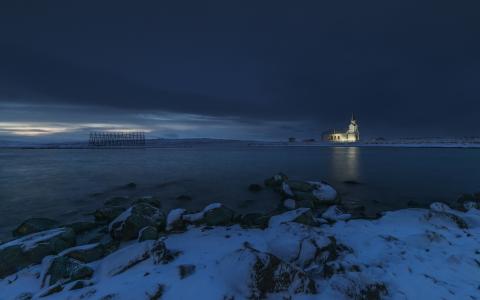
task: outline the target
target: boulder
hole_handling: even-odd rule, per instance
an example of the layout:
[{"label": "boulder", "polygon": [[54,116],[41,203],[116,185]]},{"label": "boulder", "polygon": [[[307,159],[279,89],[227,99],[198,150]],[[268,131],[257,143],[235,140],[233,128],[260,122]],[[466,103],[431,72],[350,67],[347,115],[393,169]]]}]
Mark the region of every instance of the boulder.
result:
[{"label": "boulder", "polygon": [[16,240],[0,245],[0,278],[3,278],[18,271],[23,268],[33,264],[39,264],[45,256],[56,254],[75,245],[76,239],[74,231],[70,228],[57,228],[28,235]]},{"label": "boulder", "polygon": [[185,214],[186,210],[181,208],[177,208],[170,211],[167,216],[166,225],[166,230],[169,231],[183,231],[186,229],[186,225],[184,219],[183,221],[182,216]]},{"label": "boulder", "polygon": [[288,180],[288,177],[284,174],[280,172],[273,176],[269,178],[264,181],[265,186],[270,187],[280,187],[284,181]]},{"label": "boulder", "polygon": [[133,205],[138,204],[148,204],[152,206],[157,208],[161,208],[161,203],[160,199],[153,197],[149,196],[145,196],[147,197],[143,197],[136,199],[133,203]]},{"label": "boulder", "polygon": [[113,239],[126,241],[136,239],[141,229],[147,226],[152,226],[163,230],[165,226],[166,217],[158,208],[147,203],[140,202],[133,205],[133,206],[126,210],[111,222],[108,229]]},{"label": "boulder", "polygon": [[225,282],[228,289],[240,293],[240,298],[253,299],[266,299],[269,293],[286,293],[290,295],[297,294],[314,294],[317,292],[315,282],[303,271],[297,267],[269,253],[259,251],[246,245],[244,249],[240,249],[225,257],[219,262],[219,267],[224,275],[222,278]]},{"label": "boulder", "polygon": [[61,256],[65,256],[76,260],[85,263],[89,263],[98,260],[102,258],[106,255],[105,246],[100,243],[96,243],[92,244],[84,245],[68,249],[59,254]]},{"label": "boulder", "polygon": [[59,226],[59,222],[46,218],[31,218],[26,220],[16,228],[13,232],[13,236],[18,237],[19,237],[51,229],[55,228]]},{"label": "boulder", "polygon": [[[330,205],[339,203],[339,199],[338,195],[336,191],[333,187],[328,184],[324,182],[296,182],[292,185],[296,187],[296,189],[289,185],[288,186],[291,192],[290,196],[298,201],[305,201],[308,203],[312,203],[316,207],[324,205]],[[289,184],[287,182],[285,184]]]},{"label": "boulder", "polygon": [[159,233],[157,229],[154,227],[152,226],[149,226],[142,228],[139,233],[138,240],[140,242],[142,242],[148,240],[157,240],[159,237]]},{"label": "boulder", "polygon": [[207,225],[212,226],[222,226],[229,225],[232,223],[234,216],[234,211],[222,205],[220,207],[214,208],[206,211],[204,214],[203,220]]},{"label": "boulder", "polygon": [[315,186],[309,182],[297,180],[287,180],[286,182],[292,191],[307,192],[311,192],[314,190]]},{"label": "boulder", "polygon": [[220,226],[229,225],[233,223],[234,219],[234,212],[230,209],[219,203],[212,203],[207,206],[201,211],[196,213],[186,214],[182,215],[182,220],[188,223],[196,224],[200,224],[204,223],[210,226]]},{"label": "boulder", "polygon": [[43,286],[49,286],[53,285],[58,282],[64,283],[71,282],[76,280],[85,279],[91,278],[94,272],[92,268],[76,260],[69,257],[63,256],[58,256],[45,261],[47,271],[43,274],[42,283]]},{"label": "boulder", "polygon": [[95,221],[101,223],[106,223],[110,222],[120,215],[124,210],[124,208],[120,206],[106,206],[96,210],[94,213]]},{"label": "boulder", "polygon": [[65,225],[65,227],[67,227],[72,228],[76,235],[77,234],[81,234],[94,229],[98,227],[99,224],[94,222],[93,222],[79,221],[81,222],[76,222]]},{"label": "boulder", "polygon": [[270,218],[268,227],[274,227],[283,224],[283,223],[294,222],[310,226],[315,226],[319,224],[315,219],[313,215],[312,210],[308,208],[299,208],[294,210],[285,212],[285,213],[273,216]]}]

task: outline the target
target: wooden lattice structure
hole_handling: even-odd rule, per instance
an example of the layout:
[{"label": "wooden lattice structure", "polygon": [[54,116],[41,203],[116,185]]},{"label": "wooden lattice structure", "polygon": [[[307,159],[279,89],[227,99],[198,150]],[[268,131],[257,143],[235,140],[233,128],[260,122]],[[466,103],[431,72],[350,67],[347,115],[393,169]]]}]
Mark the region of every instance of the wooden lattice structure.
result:
[{"label": "wooden lattice structure", "polygon": [[89,138],[89,146],[96,146],[94,147],[107,146],[111,147],[120,146],[145,146],[145,133],[140,131],[130,132],[132,131],[117,131],[113,132],[107,131],[109,132],[91,132]]}]

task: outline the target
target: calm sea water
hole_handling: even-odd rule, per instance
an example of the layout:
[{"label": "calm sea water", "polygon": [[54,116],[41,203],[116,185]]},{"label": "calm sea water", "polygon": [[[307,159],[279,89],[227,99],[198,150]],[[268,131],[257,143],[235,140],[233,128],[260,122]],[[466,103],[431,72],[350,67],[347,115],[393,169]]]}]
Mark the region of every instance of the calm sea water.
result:
[{"label": "calm sea water", "polygon": [[[453,201],[460,193],[480,191],[480,149],[401,148],[313,147],[192,147],[194,148],[120,149],[103,150],[95,149],[62,150],[16,149],[0,149],[0,238],[4,236],[25,218],[38,216],[55,218],[67,222],[86,218],[85,214],[101,206],[104,200],[116,195],[138,196],[149,195],[161,197],[165,210],[175,207],[198,209],[211,202],[221,202],[241,212],[253,211],[266,212],[278,206],[278,196],[267,190],[257,193],[249,192],[247,188],[250,183],[262,183],[264,179],[280,170],[293,179],[324,180],[335,186],[345,199],[356,199],[373,209],[393,209],[403,207],[411,200],[425,204],[434,201]],[[176,197],[183,194],[191,196],[191,201],[177,200]],[[123,188],[129,181],[138,184],[136,189]],[[355,185],[343,183],[350,180],[362,183]]]}]

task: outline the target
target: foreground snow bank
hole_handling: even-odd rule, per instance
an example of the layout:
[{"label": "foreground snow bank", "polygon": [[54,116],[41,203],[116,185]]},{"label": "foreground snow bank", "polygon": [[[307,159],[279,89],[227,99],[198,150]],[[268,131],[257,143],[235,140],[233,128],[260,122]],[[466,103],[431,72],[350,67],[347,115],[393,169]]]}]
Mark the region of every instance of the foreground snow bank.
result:
[{"label": "foreground snow bank", "polygon": [[[52,285],[46,284],[43,277],[52,260],[51,256],[45,258],[43,264],[29,267],[0,281],[0,299],[232,299],[253,299],[266,298],[279,299],[290,296],[294,299],[478,299],[480,271],[480,211],[474,208],[464,212],[453,210],[444,205],[435,204],[429,209],[407,209],[386,213],[377,220],[348,220],[348,216],[342,214],[340,219],[335,207],[322,217],[330,217],[330,224],[316,222],[315,211],[303,208],[272,217],[266,229],[243,228],[238,225],[213,227],[209,226],[189,226],[185,232],[167,235],[155,241],[131,242],[123,243],[118,250],[99,260],[84,264],[92,273],[87,279],[79,280],[66,279]],[[170,220],[178,220],[180,213],[174,213]]]}]

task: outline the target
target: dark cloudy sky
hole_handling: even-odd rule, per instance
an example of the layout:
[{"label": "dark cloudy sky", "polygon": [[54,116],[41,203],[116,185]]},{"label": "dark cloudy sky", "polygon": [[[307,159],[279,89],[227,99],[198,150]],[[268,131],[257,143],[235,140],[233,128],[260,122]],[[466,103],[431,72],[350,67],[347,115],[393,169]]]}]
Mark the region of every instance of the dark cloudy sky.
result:
[{"label": "dark cloudy sky", "polygon": [[353,110],[358,117],[363,136],[455,136],[480,135],[478,116],[480,112],[480,1],[452,1],[437,0],[395,1],[127,1],[0,1],[0,138],[19,138],[27,136],[81,138],[92,129],[145,129],[153,137],[209,137],[255,139],[283,139],[288,136],[319,137],[323,130],[345,127]]}]

